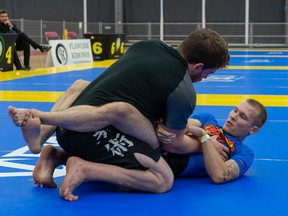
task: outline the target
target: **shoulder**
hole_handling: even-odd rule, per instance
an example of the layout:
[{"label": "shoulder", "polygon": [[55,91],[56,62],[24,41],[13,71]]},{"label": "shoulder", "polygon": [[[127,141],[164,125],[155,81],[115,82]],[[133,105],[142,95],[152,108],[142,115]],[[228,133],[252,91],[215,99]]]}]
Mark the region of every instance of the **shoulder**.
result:
[{"label": "shoulder", "polygon": [[[140,41],[135,43],[126,51],[130,52],[129,51],[141,50],[141,52],[143,52],[148,51],[152,49],[155,50],[155,48],[160,47],[159,44],[160,44],[159,41],[155,40],[142,40],[144,41]],[[152,52],[151,54],[153,54]]]},{"label": "shoulder", "polygon": [[248,153],[250,155],[254,156],[254,151],[249,147],[241,142],[237,140],[235,142],[235,155],[239,154],[243,154],[243,152]]},{"label": "shoulder", "polygon": [[191,115],[190,118],[195,119],[201,121],[202,124],[206,124],[210,123],[217,124],[217,120],[216,120],[215,116],[210,113],[207,113],[203,112],[205,113],[200,113]]},{"label": "shoulder", "polygon": [[0,23],[0,28],[2,29],[6,29],[7,28],[5,24],[4,23]]},{"label": "shoulder", "polygon": [[138,45],[138,46],[141,45],[148,47],[152,47],[156,48],[154,47],[170,49],[176,50],[175,49],[167,44],[160,40],[144,40],[146,41],[141,41],[134,44],[133,46]]},{"label": "shoulder", "polygon": [[130,47],[133,47],[139,45],[152,45],[164,43],[158,40],[142,40],[144,41],[139,41],[135,43]]}]

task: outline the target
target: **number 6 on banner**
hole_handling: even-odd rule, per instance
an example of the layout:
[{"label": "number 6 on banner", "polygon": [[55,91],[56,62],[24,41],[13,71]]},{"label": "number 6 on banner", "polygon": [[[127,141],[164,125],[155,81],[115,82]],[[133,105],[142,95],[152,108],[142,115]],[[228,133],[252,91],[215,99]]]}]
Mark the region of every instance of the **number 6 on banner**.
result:
[{"label": "number 6 on banner", "polygon": [[102,43],[98,42],[94,42],[92,46],[93,53],[97,55],[101,54],[103,52]]},{"label": "number 6 on banner", "polygon": [[121,42],[120,53],[123,54],[124,52],[125,47],[124,46],[124,42]]},{"label": "number 6 on banner", "polygon": [[113,55],[115,53],[116,47],[116,43],[114,41],[111,45],[111,54]]}]

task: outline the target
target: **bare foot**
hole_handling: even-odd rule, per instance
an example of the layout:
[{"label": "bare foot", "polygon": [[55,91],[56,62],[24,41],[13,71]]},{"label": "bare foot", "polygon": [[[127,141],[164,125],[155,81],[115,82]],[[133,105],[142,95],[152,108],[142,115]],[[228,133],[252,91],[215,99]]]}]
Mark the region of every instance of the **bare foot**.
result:
[{"label": "bare foot", "polygon": [[67,153],[61,149],[55,147],[51,145],[48,145],[43,148],[40,157],[34,169],[33,174],[34,184],[36,184],[38,188],[39,187],[44,186],[42,187],[52,188],[56,188],[57,186],[53,179],[53,173],[57,166],[64,164],[67,158]]},{"label": "bare foot", "polygon": [[63,182],[61,187],[59,191],[60,196],[66,200],[69,201],[73,201],[78,200],[78,196],[76,196],[72,194],[75,189],[82,183],[85,181],[85,177],[83,175],[83,164],[82,162],[83,160],[77,157],[71,157],[67,160],[66,167],[66,175]]},{"label": "bare foot", "polygon": [[17,108],[10,106],[8,108],[8,113],[15,126],[22,126],[23,121],[25,117],[25,116],[30,115],[31,115],[28,111],[30,110],[22,108]]},{"label": "bare foot", "polygon": [[32,153],[36,154],[40,153],[42,145],[41,138],[41,122],[39,118],[34,118],[26,115],[26,116],[23,121],[21,128],[23,137],[25,140],[29,148]]}]

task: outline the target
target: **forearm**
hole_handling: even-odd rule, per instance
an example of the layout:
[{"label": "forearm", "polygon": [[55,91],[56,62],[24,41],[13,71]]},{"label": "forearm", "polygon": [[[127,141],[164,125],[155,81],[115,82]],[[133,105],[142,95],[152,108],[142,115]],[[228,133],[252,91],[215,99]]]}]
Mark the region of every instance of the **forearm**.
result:
[{"label": "forearm", "polygon": [[214,183],[223,183],[223,180],[224,174],[226,171],[226,167],[225,163],[220,156],[216,150],[211,140],[207,140],[207,141],[202,143],[202,151],[203,151],[205,167],[208,174]]},{"label": "forearm", "polygon": [[179,134],[178,136],[175,140],[175,141],[169,144],[162,144],[162,148],[166,151],[171,152],[169,153],[185,154],[194,153],[198,153],[202,152],[201,146],[199,141],[197,137],[190,136],[183,134],[180,138]]},{"label": "forearm", "polygon": [[[177,136],[170,141],[172,142],[164,143],[162,141],[162,148],[167,151],[173,153],[181,154],[185,154],[201,152],[201,148],[200,143],[197,137],[185,133],[187,133],[187,129],[179,130],[173,130],[163,126],[164,130],[167,131],[176,135]],[[164,140],[160,138],[160,141]],[[159,138],[159,133],[158,136]]]},{"label": "forearm", "polygon": [[205,168],[206,168],[208,174],[214,183],[218,184],[227,182],[231,181],[235,179],[239,176],[239,168],[237,164],[234,160],[223,161],[223,160],[217,151],[211,139],[208,139],[208,140],[201,143],[203,153],[204,157]]}]

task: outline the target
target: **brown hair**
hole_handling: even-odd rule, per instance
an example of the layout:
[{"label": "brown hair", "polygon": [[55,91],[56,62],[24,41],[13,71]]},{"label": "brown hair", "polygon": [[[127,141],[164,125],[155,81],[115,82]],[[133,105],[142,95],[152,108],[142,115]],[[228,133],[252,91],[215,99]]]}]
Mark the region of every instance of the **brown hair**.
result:
[{"label": "brown hair", "polygon": [[178,49],[181,54],[186,60],[189,64],[198,63],[203,63],[205,69],[224,68],[229,64],[230,57],[228,51],[228,45],[226,42],[219,34],[212,30],[207,28],[199,29],[193,32],[179,45]]},{"label": "brown hair", "polygon": [[9,15],[8,11],[5,9],[1,9],[0,12],[0,14],[3,14],[7,13]]},{"label": "brown hair", "polygon": [[255,116],[255,120],[254,121],[255,125],[259,127],[260,128],[264,125],[267,119],[268,115],[266,109],[259,101],[252,99],[247,99],[246,101],[253,107],[258,110],[258,114]]}]

